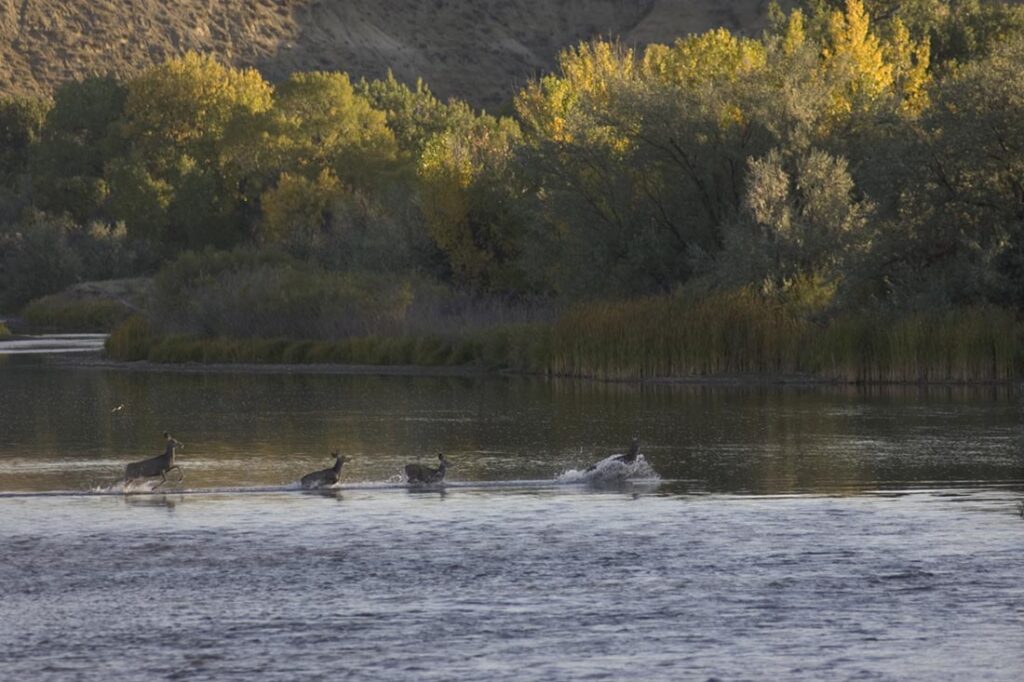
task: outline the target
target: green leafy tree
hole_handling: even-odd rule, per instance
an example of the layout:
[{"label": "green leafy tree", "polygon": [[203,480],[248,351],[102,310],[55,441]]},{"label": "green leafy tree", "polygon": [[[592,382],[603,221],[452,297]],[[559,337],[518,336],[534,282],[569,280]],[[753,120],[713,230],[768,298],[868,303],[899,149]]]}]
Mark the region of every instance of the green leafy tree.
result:
[{"label": "green leafy tree", "polygon": [[804,296],[810,282],[818,288],[817,305],[822,307],[832,302],[832,297],[842,284],[844,275],[870,244],[869,222],[874,208],[868,201],[856,198],[855,187],[845,161],[816,148],[797,155],[786,155],[774,148],[763,157],[750,160],[742,211],[736,222],[725,231],[725,247],[718,264],[720,280],[736,285],[760,285],[764,291],[784,297],[796,288]]},{"label": "green leafy tree", "polygon": [[435,97],[427,85],[420,78],[413,88],[397,80],[389,69],[387,76],[381,80],[361,80],[357,87],[358,92],[366,98],[375,109],[385,114],[388,127],[393,133],[400,151],[417,160],[431,139],[440,134],[457,129],[465,129],[472,125],[475,115],[471,107],[464,102],[456,99],[443,102]]},{"label": "green leafy tree", "polygon": [[72,247],[70,242],[71,234],[78,228],[66,219],[35,213],[16,223],[0,227],[0,309],[10,311],[18,309],[33,298],[56,292],[78,281],[84,272],[82,260]]},{"label": "green leafy tree", "polygon": [[123,133],[127,144],[127,153],[110,171],[111,205],[114,216],[125,221],[130,232],[180,246],[225,245],[238,241],[244,235],[240,200],[219,169],[220,151],[226,129],[236,117],[249,117],[265,111],[271,107],[271,88],[254,69],[240,70],[222,66],[212,57],[191,53],[151,67],[129,82],[124,111]]},{"label": "green leafy tree", "polygon": [[51,103],[47,100],[33,97],[13,96],[0,97],[0,183],[10,185],[27,170],[31,146],[39,139]]},{"label": "green leafy tree", "polygon": [[65,82],[55,91],[53,108],[49,112],[39,141],[32,150],[32,176],[36,205],[47,211],[70,214],[77,221],[84,222],[104,215],[109,191],[106,165],[124,153],[123,139],[119,132],[127,91],[123,83],[111,76]]},{"label": "green leafy tree", "polygon": [[931,291],[936,302],[985,300],[995,296],[1024,306],[1024,281],[1021,277],[1024,248],[1024,77],[1019,66],[1024,57],[1024,36],[1001,44],[990,56],[962,67],[935,88],[935,104],[923,118],[921,144],[914,150],[920,171],[911,181],[902,208],[907,227],[893,231],[892,264],[908,281],[904,288]]},{"label": "green leafy tree", "polygon": [[306,169],[314,176],[327,168],[349,184],[367,184],[393,160],[397,151],[393,133],[387,127],[385,114],[374,109],[366,98],[357,93],[345,73],[329,72],[295,73],[277,88],[271,113],[273,130],[282,138],[291,167],[299,170]]}]

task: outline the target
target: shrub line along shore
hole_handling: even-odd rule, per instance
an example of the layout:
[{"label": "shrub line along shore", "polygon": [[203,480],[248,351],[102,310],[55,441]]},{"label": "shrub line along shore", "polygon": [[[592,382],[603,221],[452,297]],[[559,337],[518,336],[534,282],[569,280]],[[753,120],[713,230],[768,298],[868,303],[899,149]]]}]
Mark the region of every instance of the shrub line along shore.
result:
[{"label": "shrub line along shore", "polygon": [[753,293],[740,291],[697,299],[678,295],[610,303],[583,304],[564,313],[552,323],[494,327],[460,333],[384,335],[327,340],[201,338],[160,335],[142,317],[134,317],[116,329],[106,343],[108,358],[162,364],[326,366],[355,367],[473,368],[538,375],[614,380],[768,383],[920,384],[937,383],[1006,383],[1024,378],[1024,325],[1014,312],[988,305],[885,319],[862,316],[840,317],[818,324],[804,320],[778,305],[768,305]]},{"label": "shrub line along shore", "polygon": [[489,368],[476,365],[442,366],[398,365],[366,365],[335,363],[315,364],[301,363],[283,364],[181,362],[177,363],[153,362],[146,360],[119,360],[82,354],[72,354],[58,358],[57,364],[76,368],[138,372],[189,374],[220,374],[313,375],[465,378],[512,377],[580,381],[613,384],[710,386],[733,387],[771,386],[788,387],[863,386],[936,387],[960,387],[1011,386],[1020,383],[1020,377],[995,380],[948,380],[864,382],[804,375],[769,375],[695,376],[617,378],[560,375],[511,369]]},{"label": "shrub line along shore", "polygon": [[793,376],[860,384],[1016,381],[1024,376],[1024,235],[1020,187],[1024,185],[1024,5],[1015,2],[882,3],[859,0],[806,1],[771,10],[765,30],[754,38],[720,28],[641,48],[600,38],[563,49],[554,68],[518,88],[497,116],[393,76],[355,81],[342,71],[298,71],[272,83],[256,70],[227,66],[209,53],[186,52],[123,77],[99,76],[65,82],[49,97],[0,95],[0,308],[20,315],[33,330],[115,330],[107,347],[110,358],[168,363],[462,367],[614,381]]}]

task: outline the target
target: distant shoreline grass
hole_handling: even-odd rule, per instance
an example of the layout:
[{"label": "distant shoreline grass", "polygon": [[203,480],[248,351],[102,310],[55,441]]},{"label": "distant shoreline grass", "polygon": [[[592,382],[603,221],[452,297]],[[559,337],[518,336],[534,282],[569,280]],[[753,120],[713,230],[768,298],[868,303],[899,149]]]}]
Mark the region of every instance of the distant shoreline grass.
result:
[{"label": "distant shoreline grass", "polygon": [[840,317],[822,325],[808,322],[747,292],[732,292],[697,301],[675,296],[577,306],[553,323],[490,328],[473,332],[410,336],[372,336],[334,340],[201,338],[156,335],[142,317],[134,317],[115,330],[106,343],[106,356],[114,360],[147,361],[160,364],[339,365],[438,367],[473,367],[541,375],[606,380],[733,380],[870,384],[957,383],[1003,383],[1024,378],[1024,325],[1014,312],[989,306],[891,318],[862,315]]},{"label": "distant shoreline grass", "polygon": [[20,312],[21,319],[33,333],[110,332],[145,306],[151,283],[146,277],[86,282],[74,285],[61,292],[37,298],[29,302]]}]

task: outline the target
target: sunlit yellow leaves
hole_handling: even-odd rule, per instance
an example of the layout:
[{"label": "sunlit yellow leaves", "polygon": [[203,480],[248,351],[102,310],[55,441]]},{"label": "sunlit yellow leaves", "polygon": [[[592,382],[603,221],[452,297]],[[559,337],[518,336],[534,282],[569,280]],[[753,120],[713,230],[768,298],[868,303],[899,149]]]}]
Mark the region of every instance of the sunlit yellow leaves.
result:
[{"label": "sunlit yellow leaves", "polygon": [[805,44],[806,38],[803,13],[799,10],[794,10],[789,16],[786,27],[782,45],[784,55],[791,56]]},{"label": "sunlit yellow leaves", "polygon": [[766,54],[763,44],[759,41],[735,36],[723,27],[698,35],[677,40],[671,48],[659,45],[649,47],[645,52],[642,69],[645,76],[681,86],[694,87],[714,82],[734,81],[741,76],[763,69],[766,63]]},{"label": "sunlit yellow leaves", "polygon": [[328,170],[323,170],[313,181],[303,176],[285,172],[281,175],[276,186],[264,192],[261,198],[263,217],[259,232],[261,238],[268,242],[284,242],[297,237],[309,237],[322,228],[329,208],[342,191],[341,182]]},{"label": "sunlit yellow leaves", "polygon": [[217,138],[231,119],[239,113],[264,111],[271,106],[271,86],[253,69],[234,69],[224,66],[208,55],[189,53],[182,57],[169,60],[149,68],[129,83],[125,112],[128,123],[128,133],[135,139],[145,143],[181,145],[204,138]]},{"label": "sunlit yellow leaves", "polygon": [[829,16],[827,42],[822,52],[823,61],[822,65],[825,76],[835,83],[830,112],[836,116],[844,116],[856,109],[862,109],[888,92],[894,81],[893,67],[885,59],[883,48],[880,39],[870,31],[870,19],[860,0],[847,0],[845,12],[835,11]]},{"label": "sunlit yellow leaves", "polygon": [[927,88],[931,80],[929,71],[930,55],[930,46],[927,36],[918,43],[912,40],[904,23],[897,18],[891,22],[890,38],[885,47],[886,57],[894,67],[895,85],[900,99],[899,110],[907,116],[918,116],[928,105],[928,97]]},{"label": "sunlit yellow leaves", "polygon": [[[602,134],[595,128],[600,128],[602,123],[593,121],[580,125],[580,117],[592,112],[607,109],[619,85],[637,78],[637,66],[634,52],[616,43],[595,40],[564,51],[559,57],[560,75],[547,76],[527,87],[516,99],[516,108],[527,127],[558,143],[572,143],[581,132]],[[623,145],[622,139],[607,140],[614,145]]]},{"label": "sunlit yellow leaves", "polygon": [[468,282],[480,283],[483,279],[500,277],[495,271],[496,251],[504,250],[504,245],[496,243],[491,217],[486,214],[495,208],[476,198],[480,195],[486,195],[488,184],[494,176],[499,176],[508,162],[514,146],[520,138],[519,127],[509,119],[496,120],[483,115],[469,127],[446,132],[434,137],[425,147],[418,170],[423,211],[431,238],[447,257],[453,269]]},{"label": "sunlit yellow leaves", "polygon": [[355,93],[347,74],[336,72],[309,72],[294,74],[276,89],[272,111],[273,129],[291,145],[296,163],[312,163],[323,167],[344,161],[340,157],[355,150],[383,157],[393,157],[397,150],[393,135],[387,127],[385,114],[372,108],[369,101]]}]

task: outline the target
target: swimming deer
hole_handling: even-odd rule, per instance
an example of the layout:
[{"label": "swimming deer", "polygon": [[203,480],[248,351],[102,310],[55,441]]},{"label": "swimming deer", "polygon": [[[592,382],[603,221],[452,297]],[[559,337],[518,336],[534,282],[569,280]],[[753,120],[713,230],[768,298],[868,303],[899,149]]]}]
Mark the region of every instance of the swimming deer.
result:
[{"label": "swimming deer", "polygon": [[405,465],[405,471],[408,482],[412,484],[426,484],[439,482],[443,481],[446,471],[448,463],[443,453],[439,453],[438,457],[440,464],[437,469],[414,463]]},{"label": "swimming deer", "polygon": [[350,457],[339,455],[336,451],[330,454],[336,458],[333,467],[312,472],[302,477],[301,484],[303,488],[316,488],[329,486],[338,483],[342,467],[345,462],[350,461]]},{"label": "swimming deer", "polygon": [[126,466],[124,483],[126,485],[135,480],[160,476],[162,480],[153,489],[158,488],[166,482],[166,474],[172,470],[177,470],[180,477],[177,482],[182,482],[184,477],[183,470],[175,462],[175,447],[184,448],[183,444],[175,440],[167,431],[163,433],[166,440],[165,450],[163,454],[149,459],[131,463]]},{"label": "swimming deer", "polygon": [[[631,464],[635,463],[639,454],[640,441],[638,437],[633,437],[628,453],[614,456],[609,459],[612,461],[617,461],[626,464]],[[588,472],[596,470],[600,463],[589,466],[584,472]]]}]

